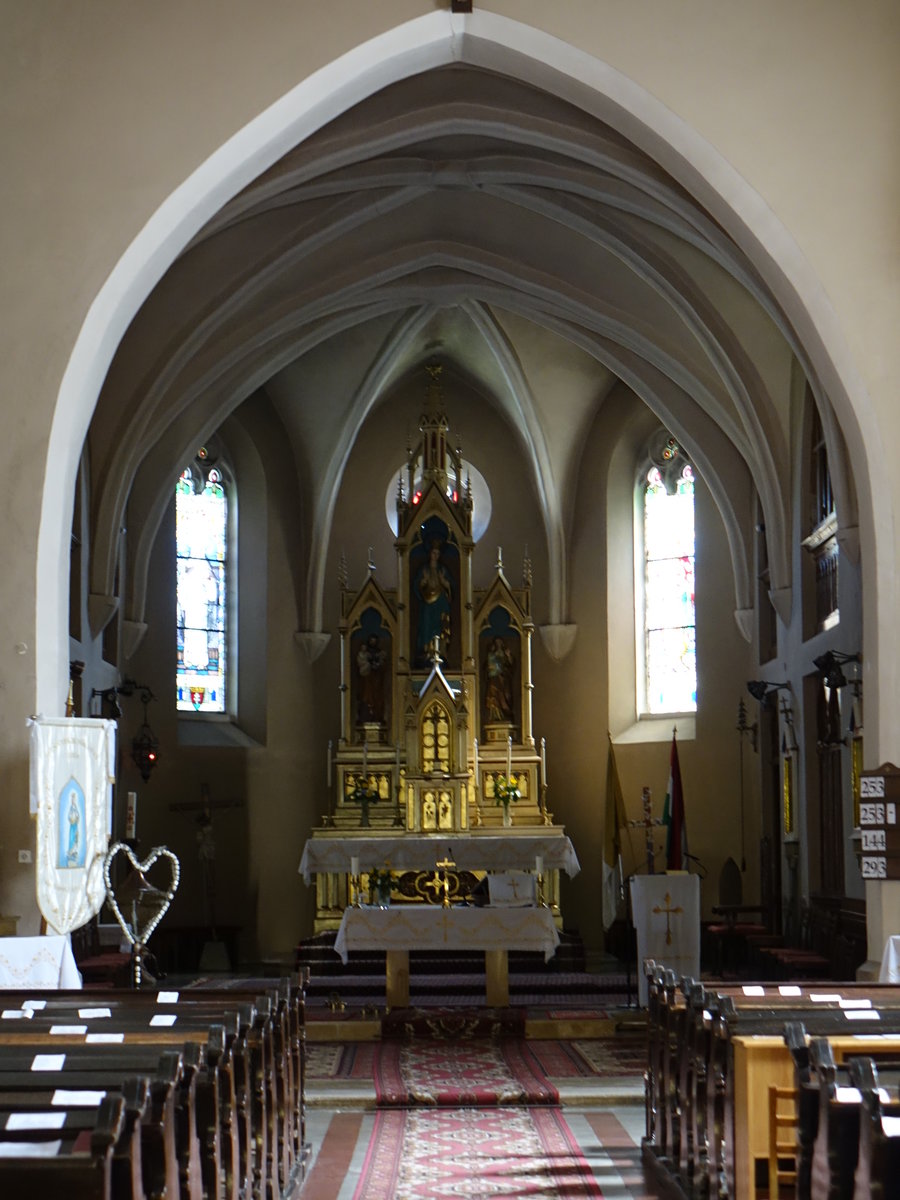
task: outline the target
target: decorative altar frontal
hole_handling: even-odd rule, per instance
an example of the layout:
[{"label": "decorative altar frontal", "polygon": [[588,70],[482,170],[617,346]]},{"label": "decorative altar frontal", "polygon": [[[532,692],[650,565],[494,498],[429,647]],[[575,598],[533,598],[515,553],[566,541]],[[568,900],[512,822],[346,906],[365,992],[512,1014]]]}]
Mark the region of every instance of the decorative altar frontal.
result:
[{"label": "decorative altar frontal", "polygon": [[536,860],[540,859],[545,870],[564,870],[571,878],[579,872],[580,865],[570,839],[554,829],[543,830],[509,830],[505,836],[475,834],[445,837],[419,836],[403,833],[393,836],[343,836],[310,838],[305,845],[298,870],[308,885],[313,875],[329,872],[346,872],[354,856],[362,864],[388,863],[397,870],[431,869],[441,858],[451,859],[457,868],[467,870],[529,870],[534,868]]},{"label": "decorative altar frontal", "polygon": [[387,908],[353,907],[346,909],[335,942],[335,949],[345,964],[351,950],[378,950],[443,949],[500,951],[513,950],[540,951],[548,961],[559,944],[559,933],[548,908],[453,908],[414,906],[398,906]]},{"label": "decorative altar frontal", "polygon": [[700,978],[700,885],[698,876],[685,873],[634,876],[631,881],[631,898],[633,918],[637,941],[639,1004],[646,1007],[648,1000],[647,979],[643,969],[643,961],[648,957],[675,971],[677,975]]}]

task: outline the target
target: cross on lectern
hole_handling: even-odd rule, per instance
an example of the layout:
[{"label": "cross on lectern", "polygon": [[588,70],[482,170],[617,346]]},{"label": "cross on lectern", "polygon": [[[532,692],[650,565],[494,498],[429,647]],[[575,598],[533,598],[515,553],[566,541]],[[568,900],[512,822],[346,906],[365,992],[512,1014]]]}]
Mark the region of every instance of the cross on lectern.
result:
[{"label": "cross on lectern", "polygon": [[643,787],[642,794],[643,820],[628,821],[629,828],[644,828],[646,832],[646,852],[647,874],[654,874],[654,859],[655,853],[653,835],[653,828],[664,824],[661,818],[652,818],[651,791],[649,787]]},{"label": "cross on lectern", "polygon": [[684,909],[680,906],[671,907],[671,895],[667,892],[664,897],[665,907],[658,905],[654,906],[651,911],[655,914],[665,913],[667,918],[666,937],[666,945],[671,945],[672,939],[670,920],[671,915],[683,914]]}]

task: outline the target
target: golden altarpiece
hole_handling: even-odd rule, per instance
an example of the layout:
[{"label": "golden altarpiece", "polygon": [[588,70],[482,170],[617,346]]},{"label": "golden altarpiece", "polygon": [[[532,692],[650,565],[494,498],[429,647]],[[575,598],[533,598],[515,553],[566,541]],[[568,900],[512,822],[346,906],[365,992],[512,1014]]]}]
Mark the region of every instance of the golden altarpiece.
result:
[{"label": "golden altarpiece", "polygon": [[[475,588],[472,578],[472,496],[459,449],[450,448],[438,368],[432,368],[418,443],[408,452],[397,495],[397,588],[383,588],[372,561],[361,589],[348,589],[345,569],[341,583],[341,736],[328,761],[329,808],[307,844],[300,870],[317,885],[316,931],[338,928],[346,905],[375,896],[378,884],[389,903],[476,903],[488,873],[498,870],[528,871],[537,878],[536,896],[549,906],[559,927],[559,869],[578,870],[571,844],[546,807],[546,748],[535,741],[532,720],[532,635],[530,567],[526,559],[521,586],[512,587],[505,577],[500,552],[488,587]],[[509,779],[519,794],[505,803],[498,798]]]}]

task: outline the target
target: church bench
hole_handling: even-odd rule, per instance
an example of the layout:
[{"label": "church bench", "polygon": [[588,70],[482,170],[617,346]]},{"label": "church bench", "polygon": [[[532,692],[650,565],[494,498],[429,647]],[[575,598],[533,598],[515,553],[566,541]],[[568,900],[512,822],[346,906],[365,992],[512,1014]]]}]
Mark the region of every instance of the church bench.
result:
[{"label": "church bench", "polygon": [[[148,1176],[158,1181],[163,1176],[166,1193],[187,1200],[202,1200],[201,1155],[195,1115],[197,1077],[202,1061],[198,1046],[189,1043],[180,1050],[160,1051],[151,1047],[89,1047],[68,1045],[51,1055],[45,1042],[30,1046],[21,1044],[0,1046],[0,1092],[33,1091],[37,1076],[48,1094],[83,1092],[100,1093],[120,1093],[125,1078],[136,1075],[149,1079],[150,1119],[141,1126],[142,1156]],[[35,1060],[61,1059],[57,1069],[35,1069]]]},{"label": "church bench", "polygon": [[[767,1157],[768,1113],[759,1096],[769,1083],[760,1073],[760,1047],[753,1044],[767,1036],[780,1049],[765,1051],[773,1056],[774,1083],[792,1084],[791,1060],[782,1039],[784,1023],[792,1019],[806,1019],[814,1033],[847,1034],[847,1030],[864,1026],[851,1024],[837,1000],[813,1001],[810,996],[823,994],[821,986],[791,987],[798,995],[783,995],[769,986],[747,985],[709,990],[648,963],[648,1010],[647,1137],[644,1144],[662,1167],[689,1187],[708,1188],[717,1195],[740,1195],[752,1195],[752,1174],[757,1156]],[[859,1001],[871,1000],[883,1006],[878,1029],[900,1033],[900,988],[842,984],[839,992]],[[755,1088],[747,1085],[748,1061],[753,1067]],[[737,1070],[734,1059],[736,1046],[740,1059]]]},{"label": "church bench", "polygon": [[113,1162],[116,1149],[127,1138],[124,1097],[120,1095],[109,1095],[91,1113],[93,1120],[88,1128],[76,1122],[54,1132],[51,1138],[39,1136],[39,1131],[31,1130],[31,1137],[15,1137],[5,1129],[0,1137],[4,1144],[0,1159],[0,1192],[5,1196],[59,1196],[71,1200],[117,1200],[128,1194],[113,1187]]},{"label": "church bench", "polygon": [[850,1065],[851,1081],[861,1094],[858,1154],[854,1182],[853,1200],[885,1200],[896,1192],[897,1182],[900,1177],[900,1098],[895,1092],[889,1100],[884,1099],[880,1076],[880,1069],[872,1058],[855,1058]]},{"label": "church bench", "polygon": [[[223,1169],[227,1178],[226,1196],[235,1196],[242,1180],[255,1195],[276,1195],[301,1175],[310,1148],[305,1144],[303,989],[288,979],[274,985],[266,980],[267,994],[261,997],[252,980],[246,988],[188,990],[176,995],[164,992],[165,1002],[159,1006],[157,992],[114,991],[92,996],[90,1003],[108,1009],[111,1015],[101,1026],[123,1028],[126,1044],[166,1039],[176,1045],[187,1036],[198,1037],[211,1019],[222,1021],[224,1005],[237,1010],[241,1036],[228,1033],[229,1054],[221,1061],[230,1063],[223,1091],[226,1100],[219,1105]],[[41,993],[43,1008],[27,1023],[35,1033],[48,1023],[77,1023],[85,1008],[85,995],[79,992]],[[171,1030],[147,1030],[149,1017],[164,1010],[177,1018]],[[0,993],[0,1003],[21,1004],[23,993]],[[8,1027],[0,1019],[0,1039]]]},{"label": "church bench", "polygon": [[[23,1091],[0,1091],[0,1142],[21,1144],[26,1153],[29,1143],[37,1147],[60,1138],[72,1143],[72,1147],[82,1146],[97,1124],[100,1104],[91,1103],[86,1107],[79,1103],[79,1096],[69,1096],[70,1103],[59,1104],[46,1090]],[[143,1077],[123,1080],[119,1095],[123,1104],[123,1118],[119,1135],[114,1141],[111,1168],[111,1191],[116,1200],[149,1200],[150,1194],[145,1188],[142,1146],[143,1126],[150,1121],[150,1096],[149,1081]],[[159,1189],[165,1186],[164,1174],[157,1172]],[[148,1162],[148,1183],[153,1186],[153,1172]],[[107,1098],[117,1093],[107,1091]]]}]

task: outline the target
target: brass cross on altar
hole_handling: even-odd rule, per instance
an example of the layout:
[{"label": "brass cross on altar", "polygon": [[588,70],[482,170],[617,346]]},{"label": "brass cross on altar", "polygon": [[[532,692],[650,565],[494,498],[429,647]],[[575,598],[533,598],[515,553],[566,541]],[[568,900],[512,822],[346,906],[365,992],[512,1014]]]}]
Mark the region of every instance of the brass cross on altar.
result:
[{"label": "brass cross on altar", "polygon": [[664,897],[665,907],[657,905],[653,907],[652,912],[655,914],[665,913],[667,919],[666,940],[665,938],[666,945],[671,945],[672,939],[670,923],[670,916],[674,915],[682,914],[684,910],[681,906],[671,907],[671,895],[667,892]]},{"label": "brass cross on altar", "polygon": [[449,882],[448,871],[456,866],[455,862],[448,855],[445,859],[436,862],[435,879],[434,880],[436,887],[441,885],[441,880],[438,874],[439,869],[443,870],[443,875],[442,884],[443,892],[442,907],[450,907],[449,892]]}]

